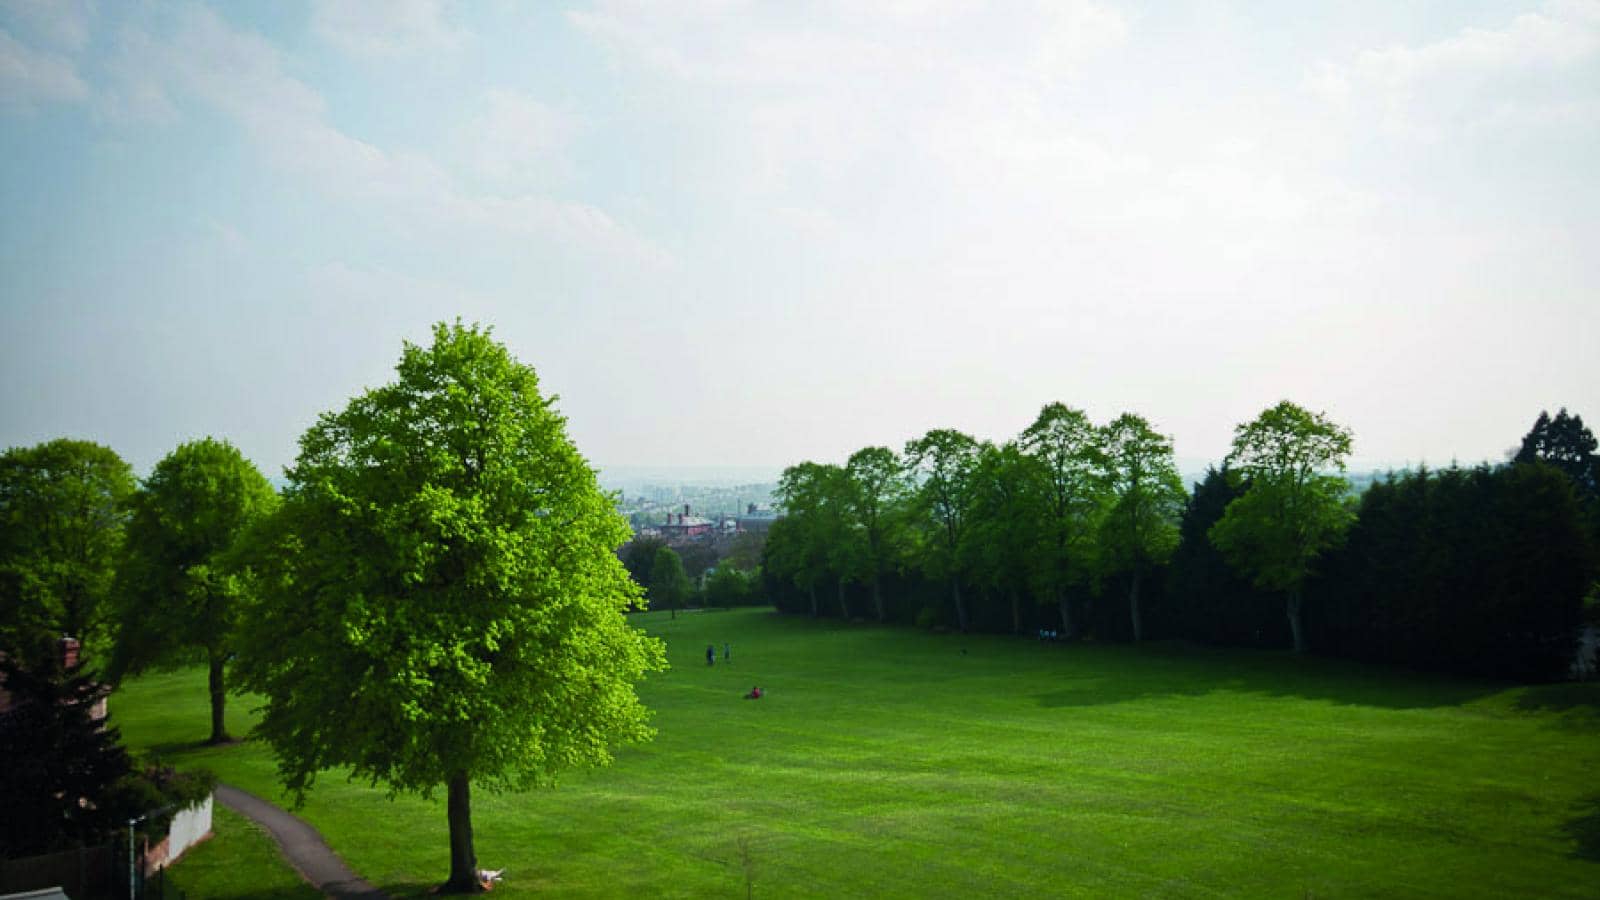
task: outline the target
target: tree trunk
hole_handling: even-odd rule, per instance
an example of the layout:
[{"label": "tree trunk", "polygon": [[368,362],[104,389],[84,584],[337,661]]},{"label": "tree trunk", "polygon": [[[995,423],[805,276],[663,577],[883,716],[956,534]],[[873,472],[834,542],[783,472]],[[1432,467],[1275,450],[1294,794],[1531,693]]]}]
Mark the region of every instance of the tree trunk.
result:
[{"label": "tree trunk", "polygon": [[441,893],[478,893],[484,891],[478,878],[471,819],[470,781],[466,773],[457,773],[448,780],[447,812],[449,827],[450,855],[450,874],[448,879],[439,889]]},{"label": "tree trunk", "polygon": [[968,631],[968,620],[958,578],[952,578],[952,590],[958,618],[958,623],[960,631],[964,633]]},{"label": "tree trunk", "polygon": [[872,590],[877,620],[881,623],[886,621],[886,614],[882,595],[880,579],[875,573],[872,582]]},{"label": "tree trunk", "polygon": [[847,622],[850,620],[850,614],[846,598],[846,584],[845,579],[841,576],[837,582],[837,593],[842,619]]},{"label": "tree trunk", "polygon": [[1062,624],[1062,639],[1069,639],[1073,637],[1074,633],[1069,597],[1066,591],[1058,589],[1058,601]]},{"label": "tree trunk", "polygon": [[1013,634],[1021,634],[1019,597],[1016,588],[1012,587],[1009,591],[1013,624]]},{"label": "tree trunk", "polygon": [[214,651],[209,654],[209,669],[208,678],[210,695],[212,728],[209,743],[220,744],[229,741],[224,719],[225,707],[224,655]]},{"label": "tree trunk", "polygon": [[820,615],[820,610],[815,583],[810,583],[808,588],[812,618],[818,618]]},{"label": "tree trunk", "polygon": [[1130,592],[1130,609],[1133,631],[1134,641],[1139,643],[1142,639],[1142,621],[1139,604],[1140,575],[1136,570],[1133,574]]},{"label": "tree trunk", "polygon": [[1301,591],[1298,587],[1290,590],[1288,597],[1287,612],[1293,638],[1293,648],[1295,653],[1304,653],[1306,649],[1301,613],[1302,599]]}]

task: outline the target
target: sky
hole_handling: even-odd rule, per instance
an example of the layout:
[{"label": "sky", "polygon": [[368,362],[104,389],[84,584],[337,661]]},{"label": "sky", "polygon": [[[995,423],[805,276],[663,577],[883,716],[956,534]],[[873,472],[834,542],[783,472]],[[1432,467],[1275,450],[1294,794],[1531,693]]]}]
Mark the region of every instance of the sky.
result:
[{"label": "sky", "polygon": [[1180,460],[1220,460],[1237,425],[1285,397],[1353,429],[1356,467],[1502,460],[1542,409],[1600,414],[1600,2],[1097,2],[602,0],[569,4],[416,0],[190,3],[0,0],[0,447],[74,436],[110,445],[142,472],[180,443],[208,435],[228,440],[276,477],[317,415],[391,379],[404,341],[426,342],[434,321],[482,322],[557,395],[576,445],[597,466],[772,466],[902,443],[938,427],[999,441],[1016,436],[1049,401],[1085,409],[1097,422],[1137,411],[1174,440]]}]

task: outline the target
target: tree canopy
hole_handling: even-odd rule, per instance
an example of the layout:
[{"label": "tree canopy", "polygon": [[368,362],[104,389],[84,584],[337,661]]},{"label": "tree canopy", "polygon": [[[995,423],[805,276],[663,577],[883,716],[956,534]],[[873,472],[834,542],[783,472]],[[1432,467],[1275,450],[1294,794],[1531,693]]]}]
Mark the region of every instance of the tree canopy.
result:
[{"label": "tree canopy", "polygon": [[1179,536],[1178,523],[1183,511],[1186,494],[1177,471],[1170,438],[1156,432],[1143,417],[1125,412],[1103,430],[1111,497],[1110,508],[1101,527],[1101,560],[1108,570],[1126,570],[1130,575],[1129,610],[1135,641],[1143,639],[1143,622],[1139,605],[1139,592],[1142,579],[1151,567],[1165,564],[1177,548]]},{"label": "tree canopy", "polygon": [[962,539],[961,553],[964,567],[985,590],[999,591],[1008,599],[1012,632],[1019,633],[1022,629],[1021,595],[1027,587],[1029,564],[1039,550],[1039,495],[1035,488],[1040,482],[1034,469],[1035,461],[1023,454],[1014,441],[1000,446],[984,443],[971,474],[966,526]]},{"label": "tree canopy", "polygon": [[968,611],[961,592],[962,560],[959,552],[965,533],[972,475],[979,458],[980,444],[969,435],[952,429],[934,429],[906,444],[905,454],[918,482],[915,497],[918,519],[927,534],[919,544],[921,565],[929,577],[948,581],[957,616],[957,625],[963,632],[969,628]]},{"label": "tree canopy", "polygon": [[1235,567],[1248,574],[1258,587],[1287,594],[1287,613],[1296,652],[1304,652],[1306,644],[1301,613],[1302,589],[1321,553],[1337,544],[1354,517],[1343,473],[1352,442],[1351,431],[1288,401],[1282,401],[1236,429],[1226,467],[1249,481],[1249,488],[1229,505],[1221,520],[1211,527],[1210,538]]},{"label": "tree canopy", "polygon": [[259,733],[273,747],[286,787],[302,796],[323,768],[346,766],[354,777],[425,796],[446,785],[451,857],[447,891],[477,889],[470,802],[472,784],[494,791],[533,788],[569,766],[609,763],[614,745],[649,738],[648,715],[633,687],[646,673],[666,667],[662,644],[627,624],[622,613],[641,596],[615,553],[630,531],[565,431],[565,420],[539,389],[537,375],[482,329],[456,323],[435,325],[431,346],[405,344],[394,382],[362,393],[341,410],[325,414],[302,436],[262,574],[264,596],[246,633],[242,686],[265,698]]},{"label": "tree canopy", "polygon": [[780,478],[777,495],[787,517],[775,525],[769,535],[764,560],[775,576],[787,575],[798,588],[807,592],[813,617],[820,614],[817,590],[828,574],[834,573],[838,585],[841,616],[849,618],[848,606],[844,599],[845,569],[852,556],[846,543],[839,539],[846,527],[843,486],[846,476],[842,467],[803,461],[784,470]]},{"label": "tree canopy", "polygon": [[104,629],[128,508],[136,484],[130,468],[112,449],[85,440],[57,439],[33,447],[8,449],[0,458],[0,648],[36,663],[51,655],[54,641],[64,634],[80,639],[89,660],[103,660],[108,650]]},{"label": "tree canopy", "polygon": [[1600,495],[1600,456],[1595,452],[1600,444],[1579,415],[1570,415],[1564,407],[1552,419],[1545,410],[1540,413],[1528,434],[1524,436],[1512,461],[1519,463],[1542,462],[1553,466],[1567,475],[1583,498],[1594,498]]},{"label": "tree canopy", "polygon": [[235,629],[249,589],[237,566],[238,541],[256,521],[276,506],[276,493],[258,470],[233,445],[208,438],[183,444],[159,462],[133,499],[133,513],[127,528],[126,550],[117,580],[117,637],[110,673],[113,680],[148,669],[183,665],[200,658],[208,665],[212,718],[211,742],[226,741],[224,713],[226,689],[225,667],[234,650]]},{"label": "tree canopy", "polygon": [[850,536],[856,550],[853,556],[871,588],[875,617],[881,622],[887,619],[882,589],[882,578],[899,551],[903,522],[900,515],[902,503],[909,491],[905,463],[889,448],[877,446],[860,449],[850,456],[844,470],[842,506]]},{"label": "tree canopy", "polygon": [[1060,610],[1063,634],[1073,637],[1075,629],[1068,589],[1092,575],[1097,563],[1098,524],[1105,507],[1107,486],[1102,435],[1084,412],[1057,402],[1045,405],[1033,423],[1022,432],[1019,442],[1025,454],[1035,462],[1031,469],[1038,480],[1037,491],[1043,513],[1034,570],[1042,594],[1054,598]]},{"label": "tree canopy", "polygon": [[679,556],[674,550],[666,546],[661,546],[656,550],[649,578],[648,594],[652,606],[669,608],[674,619],[691,594],[691,586]]}]

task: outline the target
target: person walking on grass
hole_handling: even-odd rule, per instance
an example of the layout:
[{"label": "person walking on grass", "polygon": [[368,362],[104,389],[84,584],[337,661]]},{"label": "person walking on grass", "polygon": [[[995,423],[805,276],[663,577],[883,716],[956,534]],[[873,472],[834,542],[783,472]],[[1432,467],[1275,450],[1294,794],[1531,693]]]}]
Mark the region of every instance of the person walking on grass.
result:
[{"label": "person walking on grass", "polygon": [[723,658],[724,662],[729,662],[731,659],[731,644],[725,641],[723,651]]},{"label": "person walking on grass", "polygon": [[714,644],[708,644],[706,651],[706,661],[708,666],[714,665],[715,659],[715,649]]}]

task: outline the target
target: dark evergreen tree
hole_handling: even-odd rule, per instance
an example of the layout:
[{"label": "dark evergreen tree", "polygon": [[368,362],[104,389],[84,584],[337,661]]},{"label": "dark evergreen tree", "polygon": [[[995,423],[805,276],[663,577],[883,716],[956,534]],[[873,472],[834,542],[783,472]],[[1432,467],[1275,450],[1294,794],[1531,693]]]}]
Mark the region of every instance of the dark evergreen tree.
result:
[{"label": "dark evergreen tree", "polygon": [[1316,650],[1326,653],[1427,669],[1523,680],[1561,678],[1572,655],[1589,567],[1588,550],[1571,484],[1557,471],[1541,464],[1407,473],[1373,486],[1363,497],[1359,517],[1343,549],[1329,558],[1319,592]]},{"label": "dark evergreen tree", "polygon": [[1596,455],[1597,440],[1578,415],[1569,415],[1565,408],[1561,408],[1553,419],[1542,410],[1529,433],[1525,435],[1513,461],[1519,463],[1544,462],[1564,472],[1572,480],[1582,498],[1590,499],[1600,496],[1600,455]]},{"label": "dark evergreen tree", "polygon": [[1221,519],[1228,505],[1248,488],[1247,482],[1234,483],[1225,469],[1208,468],[1204,481],[1195,484],[1180,524],[1180,543],[1168,569],[1164,608],[1156,617],[1156,628],[1165,633],[1184,635],[1207,643],[1263,647],[1284,646],[1290,637],[1283,614],[1281,596],[1258,589],[1232,569],[1207,536],[1212,526]]},{"label": "dark evergreen tree", "polygon": [[130,811],[126,791],[119,785],[131,772],[131,760],[120,744],[118,731],[95,718],[92,710],[108,689],[89,680],[80,666],[25,669],[10,657],[0,657],[0,680],[11,697],[11,707],[0,718],[0,857],[19,857],[101,842],[126,820]]}]

